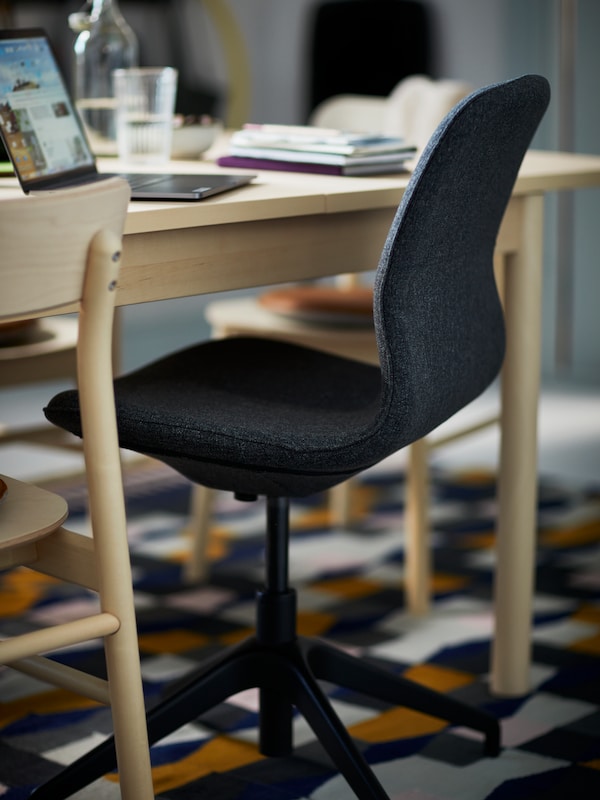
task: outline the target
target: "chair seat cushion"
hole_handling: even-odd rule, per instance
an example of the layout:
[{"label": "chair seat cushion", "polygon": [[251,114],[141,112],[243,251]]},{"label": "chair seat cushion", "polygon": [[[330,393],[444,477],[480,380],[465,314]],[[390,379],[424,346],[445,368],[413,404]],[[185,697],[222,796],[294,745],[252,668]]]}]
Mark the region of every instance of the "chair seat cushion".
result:
[{"label": "chair seat cushion", "polygon": [[[204,343],[168,356],[114,381],[120,446],[151,455],[169,464],[192,480],[210,486],[242,493],[300,496],[326,488],[372,464],[377,458],[368,442],[376,422],[380,396],[380,368],[287,343],[258,338],[231,338]],[[53,398],[44,412],[50,421],[81,436],[77,391],[66,391]]]}]

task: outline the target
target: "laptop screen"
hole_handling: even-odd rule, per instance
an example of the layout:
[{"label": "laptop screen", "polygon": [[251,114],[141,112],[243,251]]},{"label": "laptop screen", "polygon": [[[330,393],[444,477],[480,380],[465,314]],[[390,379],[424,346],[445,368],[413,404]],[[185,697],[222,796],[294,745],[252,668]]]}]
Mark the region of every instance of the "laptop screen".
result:
[{"label": "laptop screen", "polygon": [[94,159],[86,140],[77,115],[74,110],[50,45],[42,31],[0,31],[0,124],[6,146],[16,171],[22,183],[36,183],[54,175],[80,171],[95,171]]}]

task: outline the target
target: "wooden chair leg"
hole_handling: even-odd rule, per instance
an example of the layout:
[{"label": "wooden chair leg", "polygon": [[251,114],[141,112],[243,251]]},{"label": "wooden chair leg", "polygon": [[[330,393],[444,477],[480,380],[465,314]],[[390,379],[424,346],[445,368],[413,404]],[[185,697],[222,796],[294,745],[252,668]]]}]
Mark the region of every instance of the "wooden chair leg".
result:
[{"label": "wooden chair leg", "polygon": [[350,525],[352,521],[352,494],[355,484],[354,480],[350,479],[334,487],[329,490],[329,507],[333,524],[343,527]]},{"label": "wooden chair leg", "polygon": [[[139,656],[135,634],[135,623],[133,622],[130,630],[122,630],[106,638],[105,643],[106,660],[110,683],[113,723],[119,768],[119,780],[122,800],[149,800],[154,797],[146,725],[144,698],[141,688],[141,680]],[[121,695],[117,700],[116,695]]]},{"label": "wooden chair leg", "polygon": [[429,500],[428,443],[424,438],[410,445],[405,504],[405,526],[406,534],[405,557],[405,590],[408,609],[413,613],[422,615],[428,612],[430,603],[431,575],[431,560],[429,534],[428,506]]},{"label": "wooden chair leg", "polygon": [[201,581],[207,577],[208,569],[207,551],[208,547],[210,520],[214,503],[215,491],[204,486],[196,485],[192,487],[190,517],[187,529],[190,541],[190,553],[184,569],[184,581],[191,583]]}]

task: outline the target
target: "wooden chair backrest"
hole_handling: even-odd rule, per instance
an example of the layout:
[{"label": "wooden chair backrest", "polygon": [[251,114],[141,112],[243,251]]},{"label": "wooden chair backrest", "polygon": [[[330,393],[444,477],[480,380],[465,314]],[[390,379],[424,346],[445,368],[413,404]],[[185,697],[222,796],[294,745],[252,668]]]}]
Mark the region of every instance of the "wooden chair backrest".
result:
[{"label": "wooden chair backrest", "polygon": [[0,201],[0,239],[2,249],[0,257],[0,320],[34,317],[50,310],[59,313],[76,309],[84,294],[84,278],[93,239],[98,236],[104,237],[104,245],[119,250],[125,215],[130,194],[129,187],[124,181],[116,178],[76,188]]}]

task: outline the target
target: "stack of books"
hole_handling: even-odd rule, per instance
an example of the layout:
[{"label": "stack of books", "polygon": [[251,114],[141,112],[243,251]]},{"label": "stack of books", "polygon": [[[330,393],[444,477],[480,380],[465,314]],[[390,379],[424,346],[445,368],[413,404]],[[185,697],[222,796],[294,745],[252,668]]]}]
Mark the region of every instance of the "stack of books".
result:
[{"label": "stack of books", "polygon": [[217,158],[218,165],[239,168],[282,170],[353,176],[401,172],[406,171],[406,162],[414,157],[417,148],[402,138],[375,134],[355,133],[310,126],[270,125],[247,124],[231,136],[228,155]]}]

